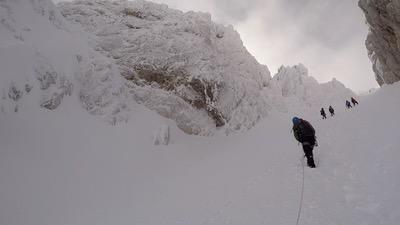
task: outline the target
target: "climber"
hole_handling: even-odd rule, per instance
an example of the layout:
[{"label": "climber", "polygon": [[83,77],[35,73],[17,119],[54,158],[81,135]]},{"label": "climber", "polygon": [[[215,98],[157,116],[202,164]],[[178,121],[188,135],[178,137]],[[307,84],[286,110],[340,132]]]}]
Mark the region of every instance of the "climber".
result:
[{"label": "climber", "polygon": [[331,115],[332,118],[334,115],[335,115],[334,110],[332,106],[329,106],[329,111]]},{"label": "climber", "polygon": [[324,119],[328,118],[326,116],[326,114],[323,107],[322,109],[321,107],[320,113],[323,119]]},{"label": "climber", "polygon": [[354,107],[357,103],[358,106],[358,103],[352,96],[351,101],[353,104]]},{"label": "climber", "polygon": [[351,104],[347,99],[346,101],[346,106],[348,109],[352,108]]},{"label": "climber", "polygon": [[311,124],[308,121],[295,117],[292,119],[293,125],[293,129],[295,139],[301,143],[302,143],[303,149],[305,156],[307,159],[307,163],[310,168],[314,168],[316,167],[314,162],[313,155],[313,150],[314,146],[317,146],[315,134],[315,131]]}]

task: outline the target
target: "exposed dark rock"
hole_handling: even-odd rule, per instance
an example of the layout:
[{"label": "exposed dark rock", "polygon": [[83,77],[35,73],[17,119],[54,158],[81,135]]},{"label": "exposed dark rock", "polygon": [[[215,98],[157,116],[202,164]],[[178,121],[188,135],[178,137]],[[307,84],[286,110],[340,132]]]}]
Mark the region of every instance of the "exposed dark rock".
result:
[{"label": "exposed dark rock", "polygon": [[[207,81],[197,78],[191,78],[184,69],[170,70],[167,68],[156,69],[150,66],[137,66],[134,73],[129,73],[127,72],[123,73],[124,77],[138,85],[148,85],[157,84],[159,88],[177,95],[197,109],[201,109],[206,110],[209,116],[215,121],[216,127],[220,127],[225,125],[225,120],[221,112],[220,112],[212,105],[215,105],[218,98],[218,90],[223,86],[216,81]],[[196,95],[189,97],[178,91],[178,87],[184,87]]]},{"label": "exposed dark rock", "polygon": [[40,83],[40,89],[44,90],[48,89],[51,85],[56,83],[57,73],[54,71],[37,71],[37,78]]},{"label": "exposed dark rock", "polygon": [[14,84],[10,84],[12,85],[9,88],[8,97],[14,101],[18,101],[22,96],[22,91],[20,91]]},{"label": "exposed dark rock", "polygon": [[46,101],[41,104],[41,107],[43,107],[47,109],[52,110],[56,109],[61,103],[63,96],[63,95],[64,94],[54,93],[50,99]]}]

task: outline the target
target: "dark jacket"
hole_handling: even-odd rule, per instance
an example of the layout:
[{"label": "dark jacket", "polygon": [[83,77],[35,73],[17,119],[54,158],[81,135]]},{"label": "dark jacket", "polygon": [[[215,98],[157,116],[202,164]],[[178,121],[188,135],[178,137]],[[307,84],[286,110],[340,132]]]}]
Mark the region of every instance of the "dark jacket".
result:
[{"label": "dark jacket", "polygon": [[329,108],[329,112],[333,113],[334,111],[334,109],[330,106]]},{"label": "dark jacket", "polygon": [[315,142],[315,130],[309,122],[305,120],[301,119],[300,123],[294,125],[293,128],[294,135],[296,139],[297,140],[302,143],[305,142],[309,142],[313,145]]},{"label": "dark jacket", "polygon": [[322,108],[320,111],[321,115],[324,115],[322,116],[326,115],[325,110]]}]

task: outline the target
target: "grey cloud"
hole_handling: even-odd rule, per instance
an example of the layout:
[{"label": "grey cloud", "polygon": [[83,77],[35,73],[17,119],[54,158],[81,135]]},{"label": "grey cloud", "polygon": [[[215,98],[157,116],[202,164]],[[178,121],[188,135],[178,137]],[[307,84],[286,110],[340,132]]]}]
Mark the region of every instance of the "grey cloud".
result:
[{"label": "grey cloud", "polygon": [[241,21],[248,19],[250,15],[259,5],[263,4],[263,0],[249,0],[245,1],[241,0],[214,0],[214,4],[218,13],[220,13],[224,19],[224,20],[229,21],[234,24]]},{"label": "grey cloud", "polygon": [[361,33],[364,34],[365,27],[360,26],[361,12],[356,5],[356,1],[341,0],[343,1],[299,0],[295,1],[291,0],[275,0],[275,8],[270,8],[267,13],[276,14],[277,20],[273,20],[273,24],[266,22],[266,29],[271,33],[271,28],[286,29],[297,29],[302,31],[297,34],[297,41],[302,45],[314,44],[319,43],[329,48],[340,48],[344,46],[348,40],[357,36]]},{"label": "grey cloud", "polygon": [[368,27],[364,24],[364,18],[356,0],[295,0],[270,0],[259,6],[257,11],[252,12],[248,21],[244,21],[237,26],[248,48],[261,62],[267,64],[273,72],[282,64],[294,64],[302,61],[308,66],[311,74],[321,81],[326,81],[333,77],[337,78],[342,81],[348,86],[356,90],[363,90],[377,86],[366,51],[364,44]]}]

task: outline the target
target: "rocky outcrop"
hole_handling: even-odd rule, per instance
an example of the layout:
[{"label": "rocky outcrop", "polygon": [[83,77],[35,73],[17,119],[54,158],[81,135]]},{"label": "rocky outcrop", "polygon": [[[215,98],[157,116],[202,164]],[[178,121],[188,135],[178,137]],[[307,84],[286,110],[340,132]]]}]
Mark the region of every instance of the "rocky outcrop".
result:
[{"label": "rocky outcrop", "polygon": [[368,53],[373,64],[373,69],[376,75],[376,79],[379,85],[395,83],[400,80],[400,1],[396,0],[360,0],[359,3],[360,8],[364,11],[368,25],[369,23],[370,30],[366,42],[366,46],[368,50]]},{"label": "rocky outcrop", "polygon": [[269,107],[262,93],[265,85],[271,77],[267,67],[259,64],[251,54],[245,49],[239,35],[232,27],[220,25],[213,22],[210,15],[205,13],[183,12],[168,8],[167,6],[139,0],[133,1],[94,1],[83,0],[72,2],[64,2],[59,5],[62,14],[70,21],[81,25],[85,30],[93,35],[92,46],[99,52],[106,56],[119,67],[121,74],[127,81],[127,85],[136,101],[166,117],[176,120],[178,126],[187,133],[198,134],[206,134],[211,131],[210,127],[224,127],[227,131],[238,130],[246,130],[253,126],[258,120],[267,114]]}]

